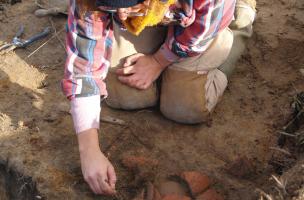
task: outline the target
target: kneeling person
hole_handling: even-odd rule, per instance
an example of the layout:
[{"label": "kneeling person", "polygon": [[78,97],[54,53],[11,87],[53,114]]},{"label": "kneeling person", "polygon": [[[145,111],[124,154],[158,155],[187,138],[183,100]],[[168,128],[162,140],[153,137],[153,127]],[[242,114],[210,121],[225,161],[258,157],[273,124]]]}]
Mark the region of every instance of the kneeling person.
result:
[{"label": "kneeling person", "polygon": [[[168,118],[178,122],[187,123],[199,123],[206,120],[223,94],[228,82],[228,76],[231,72],[235,62],[244,47],[244,38],[250,36],[252,23],[254,18],[254,5],[248,4],[247,0],[241,0],[236,5],[235,0],[213,0],[209,1],[201,0],[127,0],[70,0],[70,5],[67,32],[67,56],[64,79],[62,81],[62,87],[65,94],[71,101],[72,113],[75,129],[78,137],[82,170],[85,179],[96,194],[113,194],[115,190],[116,176],[112,165],[100,150],[97,131],[99,127],[100,103],[101,98],[106,98],[106,102],[110,107],[130,110],[154,106],[160,99],[160,110]],[[231,31],[228,27],[233,20],[234,12],[237,18],[233,23],[235,30]],[[161,78],[161,85],[157,88],[155,80]],[[153,26],[160,23],[164,26]],[[243,16],[240,21],[237,16]]]}]

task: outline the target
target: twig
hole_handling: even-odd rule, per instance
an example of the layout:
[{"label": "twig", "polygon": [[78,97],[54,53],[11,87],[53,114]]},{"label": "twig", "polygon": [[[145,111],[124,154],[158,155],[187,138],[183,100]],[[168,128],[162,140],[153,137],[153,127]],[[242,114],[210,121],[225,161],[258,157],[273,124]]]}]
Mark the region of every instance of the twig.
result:
[{"label": "twig", "polygon": [[303,131],[295,132],[296,133],[294,134],[298,136],[304,134],[304,129]]},{"label": "twig", "polygon": [[274,175],[271,175],[272,177],[275,181],[278,187],[278,188],[283,190],[284,194],[287,194],[286,188],[287,182],[287,180],[280,178],[280,179]]},{"label": "twig", "polygon": [[40,66],[41,69],[48,69],[46,68],[52,69],[58,66],[63,64],[65,61],[60,61],[62,62],[59,62],[50,66]]},{"label": "twig", "polygon": [[273,188],[277,191],[280,198],[280,200],[285,200],[282,194],[282,192],[278,187],[275,187]]},{"label": "twig", "polygon": [[26,189],[26,185],[28,185],[27,181],[26,183],[25,181],[20,187],[18,193],[19,195],[23,193],[22,192]]},{"label": "twig", "polygon": [[41,45],[35,50],[30,54],[26,57],[28,58],[30,57],[37,52],[50,41],[54,38],[57,36],[55,35],[57,35],[66,29],[64,28],[62,29],[58,32],[55,34],[49,39]]},{"label": "twig", "polygon": [[278,151],[285,154],[289,156],[292,156],[290,152],[284,149],[276,147],[269,147],[269,149]]},{"label": "twig", "polygon": [[299,90],[295,87],[294,83],[291,83],[293,88],[297,95],[299,92]]},{"label": "twig", "polygon": [[103,122],[104,122],[117,125],[123,126],[127,125],[126,122],[120,119],[116,118],[110,116],[102,115],[100,120]]},{"label": "twig", "polygon": [[148,112],[152,113],[153,111],[146,109],[142,109],[144,110],[140,110],[135,113],[138,114]]},{"label": "twig", "polygon": [[286,136],[292,137],[296,137],[296,135],[292,134],[282,131],[278,131],[278,133],[279,133]]},{"label": "twig", "polygon": [[279,108],[283,115],[283,119],[285,122],[286,116],[286,114],[284,110],[280,107]]},{"label": "twig", "polygon": [[263,196],[268,200],[273,200],[272,196],[266,193],[262,190],[258,188],[256,190]]},{"label": "twig", "polygon": [[65,48],[65,46],[63,42],[60,38],[58,34],[57,35],[57,30],[52,19],[52,17],[50,17],[48,18],[54,31],[54,35],[55,34],[57,39],[60,43],[63,48],[64,50]]}]

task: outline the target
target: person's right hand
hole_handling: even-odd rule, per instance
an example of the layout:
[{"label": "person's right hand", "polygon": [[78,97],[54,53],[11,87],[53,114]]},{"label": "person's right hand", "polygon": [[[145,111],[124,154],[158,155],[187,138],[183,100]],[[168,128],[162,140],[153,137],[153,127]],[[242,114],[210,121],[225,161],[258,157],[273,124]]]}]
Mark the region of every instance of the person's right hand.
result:
[{"label": "person's right hand", "polygon": [[100,150],[98,142],[98,134],[96,129],[90,129],[79,134],[78,137],[79,144],[81,165],[83,176],[85,180],[89,185],[93,192],[96,194],[112,195],[115,194],[115,186],[117,178],[113,166]]},{"label": "person's right hand", "polygon": [[143,10],[146,9],[148,9],[149,5],[149,1],[151,0],[145,0],[144,2],[136,5],[132,7],[125,8],[121,8],[117,9],[117,12],[120,20],[125,21],[130,15],[130,13],[136,13],[141,11],[144,12]]}]

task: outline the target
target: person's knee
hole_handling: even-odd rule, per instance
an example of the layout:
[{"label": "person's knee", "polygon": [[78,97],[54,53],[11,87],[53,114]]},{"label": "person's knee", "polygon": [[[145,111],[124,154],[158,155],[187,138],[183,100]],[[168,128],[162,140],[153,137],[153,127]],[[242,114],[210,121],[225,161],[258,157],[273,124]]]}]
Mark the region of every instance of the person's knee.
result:
[{"label": "person's knee", "polygon": [[156,83],[149,88],[145,90],[140,90],[133,88],[130,87],[121,83],[117,78],[117,75],[113,72],[115,71],[110,71],[106,79],[107,86],[108,96],[105,101],[108,106],[113,108],[129,110],[138,109],[149,107],[156,105],[156,104],[158,100],[158,92],[156,87]]},{"label": "person's knee", "polygon": [[161,94],[160,101],[160,109],[164,116],[170,119],[181,123],[192,124],[204,122],[208,120],[211,113],[220,99],[227,85],[227,79],[225,75],[220,71],[216,69],[209,72],[205,74],[199,74],[196,72],[184,71],[180,71],[172,69],[169,69],[164,72],[162,82]]},{"label": "person's knee", "polygon": [[235,18],[230,25],[231,30],[235,30],[250,29],[245,31],[249,32],[247,31],[252,32],[252,25],[255,19],[256,13],[256,0],[237,0],[237,1],[234,14]]}]

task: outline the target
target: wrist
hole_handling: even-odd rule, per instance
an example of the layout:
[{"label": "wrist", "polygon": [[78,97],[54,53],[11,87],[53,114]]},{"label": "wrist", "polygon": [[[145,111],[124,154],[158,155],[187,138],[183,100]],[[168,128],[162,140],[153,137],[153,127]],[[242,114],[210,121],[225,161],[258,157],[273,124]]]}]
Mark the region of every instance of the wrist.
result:
[{"label": "wrist", "polygon": [[77,135],[79,150],[80,154],[82,154],[91,151],[100,151],[100,149],[98,137],[98,133],[97,129],[89,129],[87,130],[82,132]]},{"label": "wrist", "polygon": [[152,55],[153,58],[163,69],[170,65],[172,62],[171,62],[165,58],[163,54],[162,55],[161,51],[158,51]]}]

